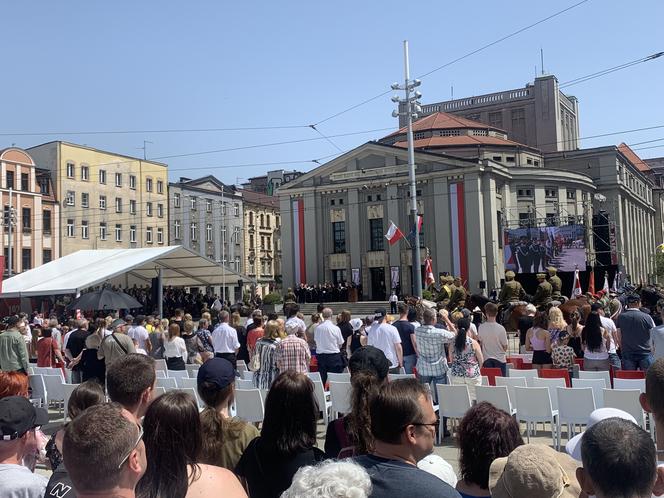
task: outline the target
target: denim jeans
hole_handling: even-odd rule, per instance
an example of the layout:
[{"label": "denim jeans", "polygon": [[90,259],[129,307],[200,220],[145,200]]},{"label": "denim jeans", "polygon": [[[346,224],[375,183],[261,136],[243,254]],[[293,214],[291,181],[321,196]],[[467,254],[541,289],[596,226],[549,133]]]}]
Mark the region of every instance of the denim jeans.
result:
[{"label": "denim jeans", "polygon": [[621,368],[621,362],[620,358],[617,353],[609,353],[609,361],[614,370],[620,370]]},{"label": "denim jeans", "polygon": [[407,355],[403,357],[403,364],[405,371],[406,374],[411,374],[413,373],[413,369],[416,365],[417,360],[417,356],[418,355],[415,354],[411,355]]},{"label": "denim jeans", "polygon": [[421,383],[430,385],[433,400],[435,404],[438,404],[438,396],[436,388],[436,384],[449,384],[448,379],[447,372],[441,376],[418,376]]},{"label": "denim jeans", "polygon": [[485,368],[499,368],[501,371],[501,376],[505,377],[507,374],[507,367],[506,363],[501,362],[498,360],[494,358],[490,358],[486,360],[485,360],[482,366]]},{"label": "denim jeans", "polygon": [[635,370],[640,369],[645,371],[651,366],[654,361],[652,353],[648,352],[623,352],[622,355],[623,369],[628,370]]}]

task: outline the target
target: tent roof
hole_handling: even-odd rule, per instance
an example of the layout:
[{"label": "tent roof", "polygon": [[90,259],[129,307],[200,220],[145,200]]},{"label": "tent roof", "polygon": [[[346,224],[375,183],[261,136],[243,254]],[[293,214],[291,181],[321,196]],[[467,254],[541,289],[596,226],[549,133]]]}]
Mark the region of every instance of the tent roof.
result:
[{"label": "tent roof", "polygon": [[98,250],[81,250],[10,278],[3,282],[0,296],[4,298],[24,296],[35,296],[77,293],[87,288],[107,282],[127,287],[133,284],[143,285],[151,283],[151,279],[157,277],[157,269],[162,268],[163,286],[208,286],[235,283],[240,279],[249,283],[254,280],[181,246],[167,246],[156,248]]}]

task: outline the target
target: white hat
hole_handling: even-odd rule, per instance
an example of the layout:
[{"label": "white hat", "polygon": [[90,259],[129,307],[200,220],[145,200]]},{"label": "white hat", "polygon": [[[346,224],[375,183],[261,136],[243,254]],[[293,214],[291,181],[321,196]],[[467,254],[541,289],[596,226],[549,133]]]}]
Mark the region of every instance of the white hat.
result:
[{"label": "white hat", "polygon": [[438,455],[430,454],[417,463],[417,467],[437,477],[448,484],[454,489],[458,480],[453,468],[448,462]]},{"label": "white hat", "polygon": [[354,332],[359,330],[361,327],[363,323],[361,319],[357,318],[353,318],[355,319],[351,319],[350,322],[349,322]]},{"label": "white hat", "polygon": [[[636,421],[632,415],[622,410],[614,408],[599,408],[592,412],[588,420],[586,430],[601,421],[606,419],[615,417],[624,419],[632,422],[638,425]],[[567,453],[576,460],[581,461],[581,443],[584,432],[578,434],[568,441],[565,447]]]}]

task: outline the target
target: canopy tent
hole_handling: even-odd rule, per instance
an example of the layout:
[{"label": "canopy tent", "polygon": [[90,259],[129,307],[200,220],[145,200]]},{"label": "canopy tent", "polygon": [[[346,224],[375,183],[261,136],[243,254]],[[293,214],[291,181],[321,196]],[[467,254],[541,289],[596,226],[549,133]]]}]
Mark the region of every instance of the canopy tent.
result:
[{"label": "canopy tent", "polygon": [[255,280],[230,269],[181,246],[168,246],[155,248],[96,250],[81,250],[10,278],[3,282],[0,297],[4,298],[69,294],[75,294],[92,286],[108,283],[127,288],[134,285],[150,285],[152,278],[158,277],[161,269],[162,286],[208,286],[236,284],[238,280],[248,283],[255,283]]}]

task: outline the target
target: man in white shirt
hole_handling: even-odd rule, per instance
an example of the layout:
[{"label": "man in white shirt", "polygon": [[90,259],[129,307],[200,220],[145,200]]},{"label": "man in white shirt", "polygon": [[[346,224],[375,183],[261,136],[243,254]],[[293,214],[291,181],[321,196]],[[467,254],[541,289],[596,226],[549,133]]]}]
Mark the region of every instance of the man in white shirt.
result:
[{"label": "man in white shirt", "polygon": [[316,352],[319,370],[323,384],[327,382],[327,376],[328,372],[337,373],[341,373],[345,366],[340,350],[344,343],[343,337],[338,326],[332,323],[331,318],[333,314],[332,309],[326,307],[322,311],[323,322],[317,326],[314,332],[314,340],[316,344]]},{"label": "man in white shirt", "polygon": [[401,338],[397,328],[387,322],[387,313],[384,308],[380,308],[375,311],[375,317],[376,323],[368,336],[368,345],[373,346],[381,350],[391,364],[390,373],[400,373],[400,369],[403,364],[403,351],[401,343]]},{"label": "man in white shirt", "polygon": [[215,357],[225,358],[236,368],[237,353],[240,347],[236,330],[228,324],[229,318],[229,313],[223,309],[219,314],[220,323],[214,330],[211,335],[212,344],[214,348]]},{"label": "man in white shirt", "polygon": [[296,324],[298,329],[296,333],[297,337],[303,338],[306,330],[306,325],[304,321],[296,316],[299,311],[299,305],[295,304],[291,304],[288,309],[287,319],[285,323],[285,327],[288,328],[289,324]]},{"label": "man in white shirt", "polygon": [[127,334],[134,342],[137,348],[143,350],[149,354],[151,350],[151,342],[149,339],[149,333],[145,327],[146,319],[144,315],[138,315],[134,320],[132,327],[129,328]]},{"label": "man in white shirt", "polygon": [[506,331],[504,327],[496,321],[498,310],[497,305],[489,301],[484,308],[487,320],[479,326],[478,333],[484,359],[483,367],[490,368],[500,368],[502,377],[506,376],[506,353],[508,346],[508,341]]},{"label": "man in white shirt", "polygon": [[398,310],[397,311],[398,297],[394,289],[393,289],[389,298],[390,307],[391,311],[390,310],[391,314],[396,314]]}]

